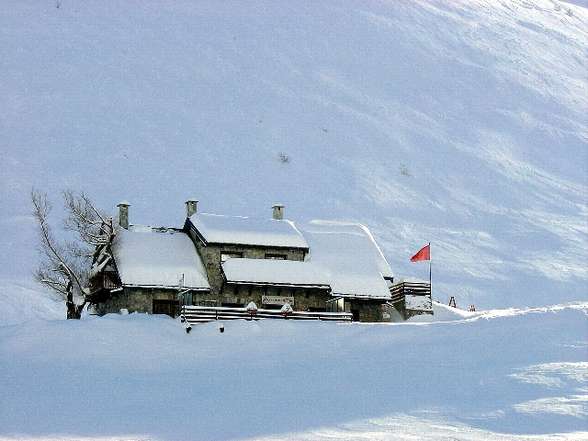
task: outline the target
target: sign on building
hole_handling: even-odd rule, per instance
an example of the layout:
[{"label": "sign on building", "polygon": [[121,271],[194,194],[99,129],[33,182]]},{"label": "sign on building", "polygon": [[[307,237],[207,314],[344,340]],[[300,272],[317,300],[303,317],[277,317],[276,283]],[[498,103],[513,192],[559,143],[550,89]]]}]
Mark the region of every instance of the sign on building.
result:
[{"label": "sign on building", "polygon": [[283,305],[287,303],[289,303],[292,307],[294,304],[294,297],[292,296],[273,296],[263,295],[262,298],[262,304],[269,305]]}]

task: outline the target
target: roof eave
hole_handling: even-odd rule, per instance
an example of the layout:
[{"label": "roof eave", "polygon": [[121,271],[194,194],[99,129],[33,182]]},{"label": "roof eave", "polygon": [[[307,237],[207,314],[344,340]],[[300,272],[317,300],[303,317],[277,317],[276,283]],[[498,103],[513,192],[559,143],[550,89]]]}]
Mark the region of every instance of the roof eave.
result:
[{"label": "roof eave", "polygon": [[336,293],[332,293],[332,296],[335,297],[352,298],[364,300],[380,300],[384,301],[391,300],[391,296],[376,296],[370,295],[350,294]]},{"label": "roof eave", "polygon": [[220,246],[225,245],[233,245],[243,247],[257,247],[262,248],[285,249],[294,249],[301,250],[306,252],[310,251],[308,246],[305,247],[292,245],[279,245],[265,244],[261,244],[230,242],[206,242],[206,245],[216,245]]},{"label": "roof eave", "polygon": [[147,288],[151,289],[155,288],[164,289],[182,290],[201,291],[210,291],[210,287],[192,287],[188,286],[170,285],[145,284],[133,284],[123,283],[121,287],[130,288]]},{"label": "roof eave", "polygon": [[306,284],[286,283],[282,283],[251,281],[247,281],[241,280],[237,281],[233,280],[228,280],[225,282],[229,284],[242,285],[267,286],[284,287],[306,288],[310,288],[323,289],[330,290],[330,284]]}]

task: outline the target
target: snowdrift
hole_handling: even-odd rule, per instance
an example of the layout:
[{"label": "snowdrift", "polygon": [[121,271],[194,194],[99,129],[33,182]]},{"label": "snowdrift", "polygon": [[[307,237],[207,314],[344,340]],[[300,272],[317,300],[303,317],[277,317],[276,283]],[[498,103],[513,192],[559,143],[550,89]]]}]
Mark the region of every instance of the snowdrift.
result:
[{"label": "snowdrift", "polygon": [[588,303],[534,309],[495,311],[448,322],[388,324],[341,324],[273,321],[251,322],[224,322],[225,332],[219,333],[216,322],[197,326],[187,335],[178,322],[164,316],[114,315],[77,321],[41,321],[31,324],[0,327],[0,388],[4,400],[0,410],[0,439],[80,439],[88,438],[158,440],[314,439],[361,439],[371,432],[376,439],[449,439],[472,440],[556,439],[586,439],[588,368],[586,360],[586,319]]}]

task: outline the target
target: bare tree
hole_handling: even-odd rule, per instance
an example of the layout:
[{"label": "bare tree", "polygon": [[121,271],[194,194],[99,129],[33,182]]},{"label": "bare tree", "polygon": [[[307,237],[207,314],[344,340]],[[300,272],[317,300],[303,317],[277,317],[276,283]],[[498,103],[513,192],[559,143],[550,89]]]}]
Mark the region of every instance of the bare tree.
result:
[{"label": "bare tree", "polygon": [[33,207],[33,215],[37,223],[40,241],[39,248],[41,256],[41,260],[35,274],[36,279],[41,283],[59,294],[65,301],[68,319],[79,319],[82,311],[87,302],[88,289],[91,267],[99,250],[109,246],[115,234],[112,218],[106,216],[96,209],[90,199],[83,193],[77,194],[71,191],[64,191],[63,196],[66,215],[64,225],[65,230],[73,233],[74,239],[70,241],[58,240],[54,235],[48,221],[52,208],[46,194],[33,189],[31,193],[31,200]]},{"label": "bare tree", "polygon": [[67,214],[65,221],[65,228],[75,233],[82,244],[90,248],[92,252],[98,247],[109,245],[114,237],[115,231],[112,217],[108,217],[96,208],[90,198],[82,192],[77,194],[69,190],[67,190],[62,193]]}]

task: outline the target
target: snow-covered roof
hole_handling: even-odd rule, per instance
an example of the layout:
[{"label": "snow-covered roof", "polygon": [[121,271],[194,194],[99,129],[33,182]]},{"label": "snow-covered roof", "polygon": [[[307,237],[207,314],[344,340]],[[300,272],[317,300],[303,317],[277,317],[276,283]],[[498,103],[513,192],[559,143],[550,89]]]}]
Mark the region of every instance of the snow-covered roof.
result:
[{"label": "snow-covered roof", "polygon": [[190,221],[207,243],[215,243],[268,246],[277,247],[302,248],[308,249],[308,244],[293,222],[286,220],[262,219],[234,216],[229,216],[201,213],[190,216]]},{"label": "snow-covered roof", "polygon": [[321,268],[329,280],[333,296],[354,297],[380,299],[390,299],[390,293],[388,285],[384,277],[393,277],[392,270],[367,227],[358,224],[324,221],[312,221],[304,227],[302,231],[310,246],[310,251],[307,261]]},{"label": "snow-covered roof", "polygon": [[193,243],[187,234],[173,229],[154,229],[150,227],[131,226],[129,230],[121,229],[117,234],[112,245],[113,256],[123,285],[128,286],[179,288],[183,274],[184,278],[183,287],[193,289],[210,289],[205,269]]},{"label": "snow-covered roof", "polygon": [[419,284],[429,284],[429,281],[423,279],[411,277],[405,277],[397,279],[394,280],[394,284],[406,283]]},{"label": "snow-covered roof", "polygon": [[283,260],[239,258],[230,258],[222,264],[227,281],[233,283],[269,284],[285,286],[329,286],[329,280],[323,270],[310,262]]}]

